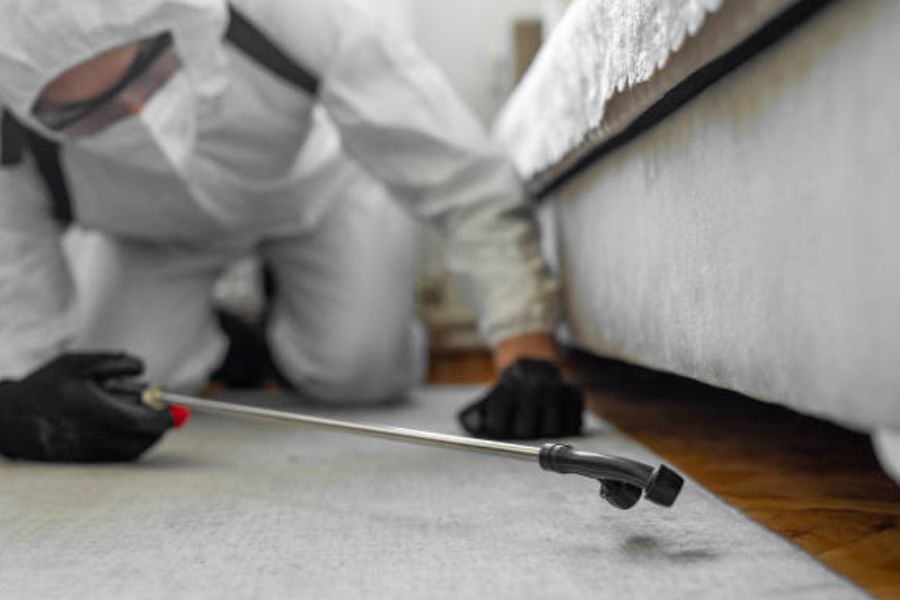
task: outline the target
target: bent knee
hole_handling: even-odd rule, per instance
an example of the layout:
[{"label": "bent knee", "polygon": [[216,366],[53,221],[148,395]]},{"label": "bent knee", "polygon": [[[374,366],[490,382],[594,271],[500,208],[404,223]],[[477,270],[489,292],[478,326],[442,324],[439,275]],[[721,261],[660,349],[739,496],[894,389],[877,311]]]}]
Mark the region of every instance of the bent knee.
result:
[{"label": "bent knee", "polygon": [[356,340],[317,346],[292,344],[283,340],[279,341],[276,336],[272,343],[274,358],[284,377],[304,396],[318,401],[348,403],[374,403],[395,400],[403,397],[422,380],[426,362],[424,345],[414,339],[405,339],[392,343]]}]

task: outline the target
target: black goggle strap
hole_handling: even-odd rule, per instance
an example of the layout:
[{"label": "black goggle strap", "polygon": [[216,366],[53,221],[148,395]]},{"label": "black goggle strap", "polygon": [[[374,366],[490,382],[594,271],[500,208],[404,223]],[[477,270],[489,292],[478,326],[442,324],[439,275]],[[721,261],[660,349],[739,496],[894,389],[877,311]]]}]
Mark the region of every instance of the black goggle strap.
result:
[{"label": "black goggle strap", "polygon": [[33,113],[43,124],[52,130],[57,131],[67,128],[109,101],[124,90],[129,84],[139,77],[167,50],[172,46],[173,42],[172,34],[167,32],[158,36],[141,48],[125,75],[111,88],[95,98],[57,108],[47,109],[34,108]]}]

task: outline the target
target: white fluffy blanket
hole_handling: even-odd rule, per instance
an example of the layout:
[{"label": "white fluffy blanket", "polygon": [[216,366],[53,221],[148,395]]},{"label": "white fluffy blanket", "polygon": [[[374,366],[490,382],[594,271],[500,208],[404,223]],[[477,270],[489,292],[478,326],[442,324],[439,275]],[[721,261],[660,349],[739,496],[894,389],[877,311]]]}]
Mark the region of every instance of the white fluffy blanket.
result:
[{"label": "white fluffy blanket", "polygon": [[556,27],[536,61],[498,119],[497,135],[512,151],[518,167],[523,174],[530,177],[557,163],[600,129],[607,101],[616,93],[650,79],[684,43],[687,37],[700,29],[708,14],[718,9],[724,0],[576,0]]}]

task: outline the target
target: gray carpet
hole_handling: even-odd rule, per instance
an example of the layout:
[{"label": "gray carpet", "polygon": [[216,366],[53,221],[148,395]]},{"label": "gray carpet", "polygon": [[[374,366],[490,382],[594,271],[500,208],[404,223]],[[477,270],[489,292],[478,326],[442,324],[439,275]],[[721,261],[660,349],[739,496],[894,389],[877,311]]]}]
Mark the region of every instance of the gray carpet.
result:
[{"label": "gray carpet", "polygon": [[[857,598],[865,595],[796,548],[763,529],[694,484],[688,484],[678,504],[671,511],[642,503],[630,512],[619,512],[597,498],[597,485],[585,478],[547,473],[530,464],[266,423],[197,415],[186,429],[174,434],[139,466],[77,467],[0,463],[0,598],[614,598]],[[328,416],[455,432],[454,411],[476,392],[473,388],[438,387],[425,389],[409,404],[378,408],[307,410]],[[593,424],[591,436],[578,441],[578,447],[655,460],[643,447],[600,424]],[[285,398],[269,397],[262,400],[284,405]]]}]

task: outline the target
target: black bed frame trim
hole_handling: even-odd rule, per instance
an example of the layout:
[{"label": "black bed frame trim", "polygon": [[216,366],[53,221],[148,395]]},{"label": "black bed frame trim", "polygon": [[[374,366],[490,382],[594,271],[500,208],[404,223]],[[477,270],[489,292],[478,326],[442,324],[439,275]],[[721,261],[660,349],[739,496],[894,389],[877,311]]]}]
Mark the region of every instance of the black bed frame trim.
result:
[{"label": "black bed frame trim", "polygon": [[802,24],[833,0],[802,0],[784,11],[728,52],[700,68],[679,83],[639,116],[621,132],[579,158],[569,167],[545,180],[537,177],[530,190],[537,198],[542,199],[556,191],[608,154],[630,142],[662,121],[727,74],[779,40]]}]

